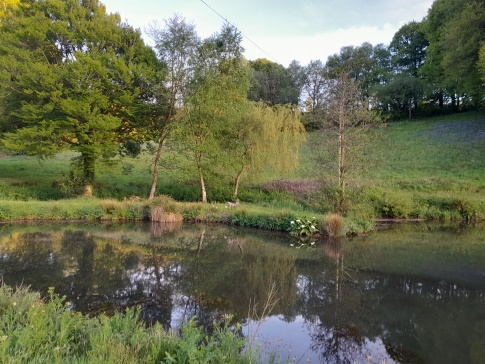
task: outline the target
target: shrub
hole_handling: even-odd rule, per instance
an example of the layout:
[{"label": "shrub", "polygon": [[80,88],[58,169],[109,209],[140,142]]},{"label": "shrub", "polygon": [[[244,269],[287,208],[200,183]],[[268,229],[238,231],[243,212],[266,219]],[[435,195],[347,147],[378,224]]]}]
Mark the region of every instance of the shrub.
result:
[{"label": "shrub", "polygon": [[414,206],[412,198],[408,195],[396,193],[384,193],[379,197],[374,197],[374,203],[376,207],[378,215],[389,218],[407,218],[413,215],[414,210]]},{"label": "shrub", "polygon": [[336,237],[340,237],[346,235],[345,227],[343,218],[341,215],[337,214],[331,214],[327,216],[326,216],[323,224],[325,229],[325,230],[329,236],[333,238]]}]

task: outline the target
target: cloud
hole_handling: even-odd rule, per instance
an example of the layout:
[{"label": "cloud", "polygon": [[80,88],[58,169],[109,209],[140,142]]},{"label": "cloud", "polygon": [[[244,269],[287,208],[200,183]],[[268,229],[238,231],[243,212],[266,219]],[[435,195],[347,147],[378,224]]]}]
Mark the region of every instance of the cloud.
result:
[{"label": "cloud", "polygon": [[320,60],[325,63],[329,56],[340,52],[340,49],[345,46],[359,46],[366,42],[376,45],[380,43],[389,44],[394,34],[400,28],[390,24],[385,24],[381,27],[366,26],[352,27],[345,29],[338,29],[334,31],[307,36],[273,37],[258,37],[252,40],[264,50],[258,48],[245,39],[244,44],[246,50],[245,55],[248,59],[267,58],[286,67],[294,59],[298,60],[302,65],[306,65],[312,60]]}]

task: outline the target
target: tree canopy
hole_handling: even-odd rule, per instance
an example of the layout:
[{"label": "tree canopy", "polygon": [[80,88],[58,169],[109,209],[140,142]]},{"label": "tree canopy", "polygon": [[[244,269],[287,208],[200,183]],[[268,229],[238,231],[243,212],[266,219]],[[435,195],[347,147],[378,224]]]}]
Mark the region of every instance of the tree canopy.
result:
[{"label": "tree canopy", "polygon": [[132,130],[132,121],[138,117],[143,108],[146,95],[144,91],[152,76],[156,59],[153,51],[144,44],[138,31],[121,22],[118,14],[107,14],[104,6],[97,1],[58,0],[32,1],[18,8],[16,18],[4,24],[0,33],[0,68],[2,117],[0,127],[3,132],[2,143],[8,149],[30,155],[49,157],[66,147],[80,154],[74,160],[77,172],[87,185],[92,183],[95,176],[95,161],[101,158],[111,158],[117,151],[120,143]]},{"label": "tree canopy", "polygon": [[266,59],[260,58],[249,62],[252,72],[252,83],[249,95],[249,99],[255,101],[263,101],[272,105],[281,104],[298,104],[300,92],[300,88],[297,80],[293,78],[288,69],[279,64],[270,61]]}]

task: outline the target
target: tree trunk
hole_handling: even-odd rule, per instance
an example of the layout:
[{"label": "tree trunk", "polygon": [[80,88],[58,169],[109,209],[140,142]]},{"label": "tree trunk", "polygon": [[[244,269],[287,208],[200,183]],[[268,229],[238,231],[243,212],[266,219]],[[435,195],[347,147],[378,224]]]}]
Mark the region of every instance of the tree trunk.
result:
[{"label": "tree trunk", "polygon": [[201,187],[202,201],[203,203],[207,203],[207,196],[205,183],[203,175],[201,171],[199,172],[200,176],[200,181]]},{"label": "tree trunk", "polygon": [[344,177],[345,169],[345,140],[344,136],[345,130],[344,120],[339,121],[338,148],[338,182],[340,197],[338,203],[338,208],[341,212],[344,202],[345,196],[345,175]]},{"label": "tree trunk", "polygon": [[240,168],[242,169],[238,172],[235,182],[234,197],[235,198],[237,198],[238,192],[238,190],[240,182],[244,168]]},{"label": "tree trunk", "polygon": [[156,190],[158,177],[160,158],[161,160],[161,154],[164,140],[164,136],[160,137],[156,154],[154,161],[154,164],[152,178],[152,183],[150,192],[148,200],[152,200],[154,198]]},{"label": "tree trunk", "polygon": [[84,188],[83,196],[92,196],[92,185],[94,181],[95,175],[95,158],[90,154],[82,153],[82,160],[83,178],[85,183]]},{"label": "tree trunk", "polygon": [[409,100],[408,107],[408,118],[410,122],[412,118],[412,102],[413,101]]}]

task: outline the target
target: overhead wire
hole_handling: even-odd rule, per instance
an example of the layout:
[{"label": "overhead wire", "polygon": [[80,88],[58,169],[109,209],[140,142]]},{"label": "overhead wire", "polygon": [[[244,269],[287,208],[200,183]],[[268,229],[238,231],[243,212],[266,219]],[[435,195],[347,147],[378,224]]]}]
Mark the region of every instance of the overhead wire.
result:
[{"label": "overhead wire", "polygon": [[203,0],[199,0],[228,24],[237,29],[245,39],[246,39],[260,50],[275,62],[281,64],[278,61],[262,48],[248,37],[236,26],[223,16],[205,1]]}]

